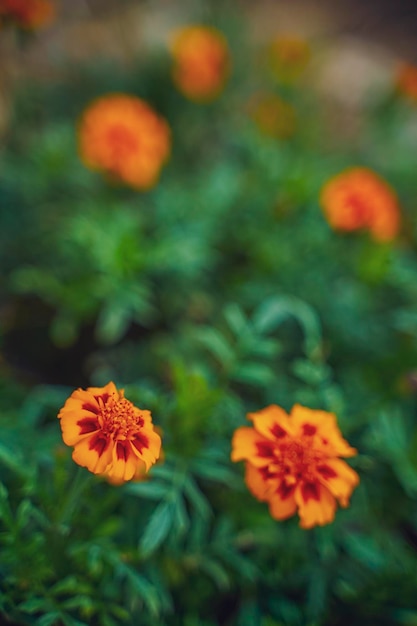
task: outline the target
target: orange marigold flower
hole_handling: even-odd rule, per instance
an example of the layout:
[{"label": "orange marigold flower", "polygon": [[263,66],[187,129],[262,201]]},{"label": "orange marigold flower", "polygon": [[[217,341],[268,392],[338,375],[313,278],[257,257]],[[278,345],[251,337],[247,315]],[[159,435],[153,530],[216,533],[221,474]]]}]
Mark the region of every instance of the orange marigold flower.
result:
[{"label": "orange marigold flower", "polygon": [[92,169],[101,171],[138,189],[148,189],[157,182],[162,167],[170,153],[170,131],[166,122],[142,99],[124,94],[111,94],[95,100],[83,113],[79,127],[79,153],[84,164]]},{"label": "orange marigold flower", "polygon": [[178,31],[174,36],[171,50],[174,60],[172,74],[175,85],[181,93],[190,99],[199,102],[207,102],[216,98],[223,88],[230,71],[230,56],[227,43],[223,35],[215,28],[203,26],[189,26]]},{"label": "orange marigold flower", "polygon": [[320,200],[325,215],[330,225],[337,230],[351,231],[361,229],[368,229],[375,240],[382,242],[392,240],[398,233],[400,222],[400,212],[397,198],[395,192],[384,180],[371,170],[358,167],[348,169],[338,174],[325,184],[321,192]]},{"label": "orange marigold flower", "polygon": [[105,386],[74,390],[57,416],[61,421],[62,436],[65,444],[75,447],[72,456],[73,460],[93,473],[104,476],[115,484],[139,478],[159,459],[161,448],[161,439],[153,426],[150,411],[137,408],[124,397],[124,391],[116,388],[112,381]]},{"label": "orange marigold flower", "polygon": [[55,5],[49,0],[0,0],[0,21],[4,19],[12,22],[21,28],[30,30],[39,28],[48,24],[53,18],[55,14]]},{"label": "orange marigold flower", "polygon": [[254,427],[241,427],[236,430],[233,437],[231,457],[233,461],[246,460],[246,485],[257,499],[268,502],[271,515],[278,520],[283,520],[299,512],[301,528],[310,528],[317,525],[324,525],[334,520],[337,502],[343,507],[348,506],[350,495],[359,482],[358,474],[338,457],[353,457],[357,452],[342,437],[334,414],[318,410],[312,410],[296,404],[289,415],[277,405],[271,405],[260,411],[248,414],[248,418],[253,421]]},{"label": "orange marigold flower", "polygon": [[285,139],[290,137],[294,134],[296,119],[295,111],[291,104],[274,94],[267,94],[256,97],[251,104],[252,117],[259,130],[265,135],[278,139]]},{"label": "orange marigold flower", "polygon": [[290,83],[298,79],[304,71],[310,59],[311,53],[308,42],[300,38],[293,36],[278,36],[270,44],[268,50],[269,63],[272,72],[278,80],[285,82]]},{"label": "orange marigold flower", "polygon": [[402,63],[398,69],[397,80],[397,88],[399,92],[407,97],[417,105],[417,66],[413,65],[409,63]]}]

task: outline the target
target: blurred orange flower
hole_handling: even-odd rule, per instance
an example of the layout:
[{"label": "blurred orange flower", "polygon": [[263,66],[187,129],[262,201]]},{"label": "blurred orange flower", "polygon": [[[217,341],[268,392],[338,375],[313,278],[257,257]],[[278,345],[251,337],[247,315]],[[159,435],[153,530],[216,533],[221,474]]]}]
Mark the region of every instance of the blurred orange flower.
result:
[{"label": "blurred orange flower", "polygon": [[55,5],[49,0],[0,0],[0,25],[3,20],[11,21],[21,28],[30,30],[39,28],[48,24],[53,18],[55,14]]},{"label": "blurred orange flower", "polygon": [[320,199],[323,210],[330,225],[337,230],[351,231],[361,229],[368,229],[375,240],[382,242],[392,240],[398,233],[400,222],[400,212],[397,198],[393,189],[373,171],[366,168],[357,167],[348,169],[338,174],[325,184],[321,192]]},{"label": "blurred orange flower", "polygon": [[92,169],[101,171],[137,189],[147,189],[155,185],[159,177],[161,168],[168,158],[170,150],[170,130],[166,122],[144,101],[139,98],[124,94],[111,94],[95,100],[84,112],[79,123],[79,151],[81,159],[86,166]]},{"label": "blurred orange flower", "polygon": [[333,521],[338,501],[342,507],[347,507],[352,491],[359,483],[359,475],[338,457],[351,457],[358,453],[342,437],[334,414],[295,405],[289,415],[277,405],[271,405],[261,410],[247,415],[255,427],[238,427],[233,436],[231,457],[233,461],[246,460],[245,480],[249,489],[258,500],[268,502],[271,516],[278,520],[283,520],[293,515],[298,511],[301,527],[306,529],[318,525],[324,525]]},{"label": "blurred orange flower", "polygon": [[203,26],[190,26],[177,31],[174,36],[171,50],[174,61],[172,74],[175,85],[181,93],[190,99],[199,102],[207,102],[216,98],[222,90],[229,74],[230,68],[230,56],[227,43],[223,35],[215,28]]},{"label": "blurred orange flower", "polygon": [[413,65],[409,63],[402,63],[398,69],[397,80],[397,88],[400,93],[404,95],[417,104],[417,66]]},{"label": "blurred orange flower", "polygon": [[256,97],[250,105],[252,118],[260,131],[264,134],[271,137],[279,139],[285,139],[292,136],[295,130],[296,118],[295,111],[291,104],[274,94],[267,94]]},{"label": "blurred orange flower", "polygon": [[62,436],[65,444],[74,447],[72,458],[78,464],[86,468],[92,473],[104,476],[116,484],[139,478],[150,469],[160,456],[161,448],[161,439],[153,426],[150,411],[137,408],[124,397],[124,391],[116,388],[112,381],[103,387],[91,387],[84,390],[76,389],[67,400],[57,416],[61,421]]},{"label": "blurred orange flower", "polygon": [[272,72],[278,80],[291,83],[299,78],[302,74],[307,66],[311,56],[311,51],[308,42],[303,39],[293,36],[278,36],[269,44],[268,52],[269,64]]}]

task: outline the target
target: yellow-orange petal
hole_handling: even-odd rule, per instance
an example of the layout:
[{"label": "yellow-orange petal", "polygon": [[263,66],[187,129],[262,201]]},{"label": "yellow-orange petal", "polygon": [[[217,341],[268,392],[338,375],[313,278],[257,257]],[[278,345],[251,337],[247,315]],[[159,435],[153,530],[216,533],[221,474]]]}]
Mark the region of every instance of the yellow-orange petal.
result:
[{"label": "yellow-orange petal", "polygon": [[284,479],[279,483],[277,487],[269,496],[269,508],[271,516],[275,519],[279,520],[283,520],[288,518],[295,514],[297,507],[295,496],[296,485],[288,482]]},{"label": "yellow-orange petal", "polygon": [[268,492],[270,487],[265,476],[265,472],[261,471],[266,468],[258,468],[247,461],[245,469],[245,482],[249,490],[258,500],[262,501],[266,501],[268,498]]},{"label": "yellow-orange petal", "polygon": [[[148,478],[146,468],[143,462],[137,459],[136,464],[136,468],[133,476],[130,481],[142,481]],[[124,484],[127,480],[124,478],[117,477],[111,469],[106,473],[102,475],[111,485],[118,486]]]},{"label": "yellow-orange petal", "polygon": [[338,499],[340,504],[344,507],[348,506],[350,496],[354,488],[359,484],[360,480],[358,475],[345,461],[338,459],[329,459],[315,467],[318,480]]},{"label": "yellow-orange petal", "polygon": [[351,457],[357,455],[357,450],[349,445],[347,441],[342,436],[337,424],[336,416],[332,413],[319,410],[315,410],[296,404],[291,411],[290,417],[297,436],[301,436],[305,435],[314,436],[314,446],[320,445],[320,450],[330,457],[335,456]]},{"label": "yellow-orange petal", "polygon": [[161,449],[161,436],[152,428],[144,428],[135,436],[131,438],[130,442],[134,455],[144,463],[147,471],[156,461],[159,458]]},{"label": "yellow-orange petal", "polygon": [[336,502],[335,498],[325,486],[318,482],[303,482],[297,486],[295,493],[295,501],[298,507],[298,511],[300,518],[300,526],[305,529],[311,528],[317,525],[322,526],[333,521],[336,509]]},{"label": "yellow-orange petal", "polygon": [[256,431],[271,441],[276,441],[281,439],[287,435],[292,433],[293,429],[287,413],[280,407],[276,405],[270,405],[259,411],[250,413],[247,414],[248,419],[252,420]]},{"label": "yellow-orange petal", "polygon": [[[108,398],[107,397],[115,394],[115,399],[118,399],[123,396],[123,390],[118,390],[112,381],[106,385],[102,387],[89,387],[85,390],[95,398],[102,397]],[[83,390],[78,390],[81,391]]]},{"label": "yellow-orange petal", "polygon": [[143,463],[138,459],[134,452],[130,441],[126,440],[119,441],[116,441],[113,446],[112,461],[106,472],[107,476],[111,479],[117,482],[128,481],[132,479],[137,471],[138,465],[143,467]]},{"label": "yellow-orange petal", "polygon": [[98,432],[81,440],[75,445],[72,457],[76,463],[86,468],[94,474],[103,474],[107,469],[112,460],[113,443],[111,439]]},{"label": "yellow-orange petal", "polygon": [[370,226],[370,231],[375,240],[382,242],[388,242],[395,238],[398,233],[400,226],[400,216],[399,211],[395,208],[391,208],[387,206],[382,209],[376,211]]},{"label": "yellow-orange petal", "polygon": [[234,433],[232,440],[232,445],[231,460],[234,461],[246,460],[256,467],[261,467],[270,463],[274,455],[274,443],[266,438],[251,427],[239,427]]},{"label": "yellow-orange petal", "polygon": [[84,439],[100,429],[100,425],[98,420],[96,417],[85,411],[72,411],[63,415],[60,424],[61,424],[62,436],[64,443],[69,446],[73,446],[80,441]]}]

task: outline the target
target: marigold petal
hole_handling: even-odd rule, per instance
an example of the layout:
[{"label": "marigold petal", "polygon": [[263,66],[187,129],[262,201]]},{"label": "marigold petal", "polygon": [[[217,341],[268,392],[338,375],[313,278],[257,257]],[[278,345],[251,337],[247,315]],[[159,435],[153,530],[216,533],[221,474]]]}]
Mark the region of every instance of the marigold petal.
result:
[{"label": "marigold petal", "polygon": [[142,462],[137,457],[134,452],[130,441],[126,440],[117,441],[113,447],[112,462],[106,473],[109,478],[117,482],[127,481],[132,479],[137,471],[138,465],[143,466]]},{"label": "marigold petal", "polygon": [[254,428],[248,427],[240,427],[235,432],[232,439],[232,444],[231,461],[249,460],[252,465],[257,467],[261,467],[268,464],[273,456],[274,452],[274,443],[257,432]]},{"label": "marigold petal", "polygon": [[292,426],[287,413],[280,407],[276,405],[270,405],[257,412],[249,413],[247,417],[254,422],[255,430],[263,435],[268,439],[274,441],[281,439],[287,435],[292,433]]},{"label": "marigold petal", "polygon": [[138,458],[144,463],[147,471],[156,461],[159,458],[161,450],[161,436],[152,428],[146,428],[144,427],[130,442],[133,453]]},{"label": "marigold petal", "polygon": [[306,529],[311,528],[317,525],[322,526],[333,521],[336,509],[336,502],[335,498],[325,486],[318,482],[302,482],[295,490],[295,501],[297,505],[300,518],[300,526]]},{"label": "marigold petal", "polygon": [[96,399],[99,397],[103,397],[107,399],[110,396],[115,395],[116,399],[123,396],[123,390],[118,390],[112,381],[103,387],[88,387],[86,391],[90,394]]},{"label": "marigold petal", "polygon": [[105,472],[112,460],[112,454],[113,444],[110,438],[100,433],[95,434],[85,437],[77,443],[75,445],[72,457],[76,463],[86,468],[94,474],[101,474]]},{"label": "marigold petal", "polygon": [[345,461],[338,459],[330,459],[325,462],[317,466],[316,470],[318,479],[339,501],[342,507],[348,506],[350,496],[354,488],[359,484],[360,480],[358,475]]},{"label": "marigold petal", "polygon": [[357,450],[351,447],[348,443],[342,436],[337,424],[336,416],[332,413],[318,410],[313,410],[297,404],[293,406],[290,416],[293,426],[298,436],[311,434],[315,436],[314,443],[315,446],[319,445],[321,450],[329,456],[337,456],[349,457],[357,455]]},{"label": "marigold petal", "polygon": [[270,486],[267,481],[265,474],[262,470],[267,468],[258,468],[247,461],[245,471],[245,482],[249,490],[258,500],[262,501],[266,501],[268,498],[268,493]]},{"label": "marigold petal", "polygon": [[292,516],[297,511],[297,506],[295,498],[295,491],[296,487],[295,484],[289,484],[283,479],[278,486],[269,497],[269,508],[271,516],[275,519],[282,520]]},{"label": "marigold petal", "polygon": [[[63,440],[66,445],[71,446],[75,445],[76,443],[100,428],[98,421],[93,419],[90,413],[79,411],[78,412],[72,411],[63,415],[60,422]],[[87,431],[85,419],[89,422],[89,428]],[[93,421],[95,426],[93,429]]]}]

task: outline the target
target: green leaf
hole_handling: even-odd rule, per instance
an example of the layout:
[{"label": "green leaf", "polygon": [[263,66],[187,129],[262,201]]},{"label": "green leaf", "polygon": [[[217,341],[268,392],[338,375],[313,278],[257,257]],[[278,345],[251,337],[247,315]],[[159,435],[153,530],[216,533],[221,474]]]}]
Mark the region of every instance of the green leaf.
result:
[{"label": "green leaf", "polygon": [[184,491],[189,500],[190,503],[200,516],[204,519],[209,518],[212,513],[210,505],[208,501],[191,476],[192,475],[188,475],[185,479],[184,484]]},{"label": "green leaf", "polygon": [[124,490],[128,493],[135,496],[148,499],[155,500],[160,500],[166,498],[167,494],[171,490],[171,485],[160,482],[151,479],[146,481],[130,484],[125,486]]},{"label": "green leaf", "polygon": [[261,387],[266,387],[274,381],[275,376],[270,367],[262,363],[248,362],[239,365],[231,374],[232,379],[239,382]]},{"label": "green leaf", "polygon": [[177,496],[173,502],[173,520],[175,528],[179,535],[183,535],[190,527],[190,522],[189,517],[187,513],[183,497],[178,492]]},{"label": "green leaf", "polygon": [[174,511],[172,502],[169,501],[160,503],[155,510],[149,520],[146,526],[139,545],[139,549],[144,557],[148,556],[160,546],[168,534],[173,524],[175,511]]},{"label": "green leaf", "polygon": [[24,463],[19,458],[17,454],[13,452],[4,445],[0,443],[0,463],[7,467],[11,470],[20,475],[24,475]]},{"label": "green leaf", "polygon": [[98,341],[103,344],[109,345],[116,342],[122,338],[126,331],[131,321],[131,311],[126,307],[124,303],[120,304],[119,302],[111,302],[102,308],[96,324],[95,335]]},{"label": "green leaf", "polygon": [[230,586],[230,579],[228,574],[224,568],[219,562],[211,558],[203,557],[199,563],[200,569],[206,573],[213,581],[220,590],[227,590]]},{"label": "green leaf", "polygon": [[50,608],[50,604],[47,598],[34,597],[24,602],[19,605],[19,609],[26,613],[32,614],[40,611],[44,611],[48,608]]},{"label": "green leaf", "polygon": [[319,320],[313,309],[303,301],[293,297],[282,296],[272,298],[262,303],[255,312],[253,318],[254,328],[260,333],[268,333],[275,329],[284,321],[290,317],[296,318],[304,333],[305,352],[309,356],[315,355],[320,348],[321,342],[321,330]]},{"label": "green leaf", "polygon": [[250,332],[249,324],[247,319],[238,305],[234,303],[227,305],[224,311],[224,315],[227,322],[229,326],[233,332],[237,337],[241,337]]},{"label": "green leaf", "polygon": [[[57,624],[60,624],[63,617],[62,613],[59,611],[54,611],[48,613],[44,615],[35,622],[36,626],[57,626]],[[65,620],[64,623],[65,625]]]},{"label": "green leaf", "polygon": [[206,328],[199,329],[195,337],[198,342],[205,347],[210,354],[217,360],[220,362],[225,369],[229,368],[233,362],[235,357],[233,349],[230,346],[227,341],[220,332],[213,328],[209,327],[204,327]]},{"label": "green leaf", "polygon": [[6,525],[10,528],[14,527],[14,521],[12,512],[9,503],[8,496],[8,492],[5,486],[0,482],[0,519],[2,519]]}]

